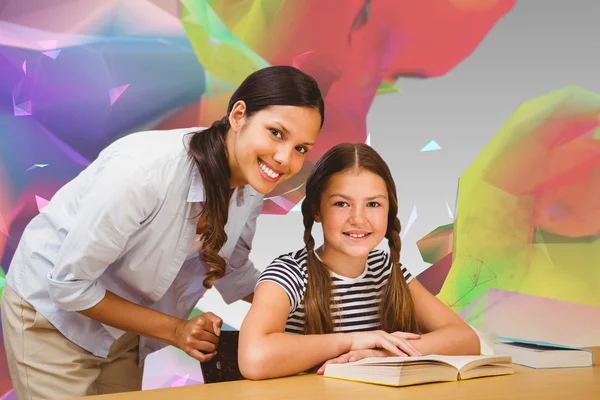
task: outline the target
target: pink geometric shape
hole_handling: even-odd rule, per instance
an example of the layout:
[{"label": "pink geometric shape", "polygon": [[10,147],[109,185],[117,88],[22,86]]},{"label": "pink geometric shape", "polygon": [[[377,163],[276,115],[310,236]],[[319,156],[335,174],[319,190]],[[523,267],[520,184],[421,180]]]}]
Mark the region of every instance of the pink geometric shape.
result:
[{"label": "pink geometric shape", "polygon": [[40,211],[48,205],[49,202],[50,201],[36,195],[35,196],[35,197],[38,209]]},{"label": "pink geometric shape", "polygon": [[9,236],[8,229],[7,225],[3,218],[1,214],[0,215],[0,233],[4,234],[5,236]]},{"label": "pink geometric shape", "polygon": [[435,263],[419,274],[417,278],[419,282],[434,295],[437,295],[440,291],[452,266],[452,253],[449,253],[440,260]]},{"label": "pink geometric shape", "polygon": [[171,384],[171,387],[178,387],[185,386],[190,375],[191,374],[186,374],[186,375],[175,381]]},{"label": "pink geometric shape", "polygon": [[[589,306],[498,289],[490,288],[487,292],[487,303],[483,312],[483,321],[481,331],[501,336],[515,337],[530,340],[536,340],[562,344],[567,346],[588,347],[600,346],[600,307]],[[549,318],[544,318],[545,315],[553,315]],[[485,296],[484,292],[481,296]]]},{"label": "pink geometric shape", "polygon": [[120,86],[109,90],[109,93],[111,105],[113,105],[115,102],[124,92],[130,85],[131,84],[125,84],[127,85]]},{"label": "pink geometric shape", "polygon": [[275,197],[270,197],[269,199],[282,208],[288,210],[294,207],[295,203],[291,201],[290,201],[285,198],[281,196],[273,196]]},{"label": "pink geometric shape", "polygon": [[40,46],[44,51],[57,49],[56,48],[56,44],[57,44],[56,40],[48,40],[44,41],[38,41],[38,43]]},{"label": "pink geometric shape", "polygon": [[13,106],[14,116],[27,116],[31,115],[32,108],[32,104],[31,100],[21,103],[17,105],[15,102],[14,95],[13,97]]},{"label": "pink geometric shape", "polygon": [[27,65],[26,60],[25,60],[22,65],[22,68],[25,74],[27,73]]},{"label": "pink geometric shape", "polygon": [[292,64],[294,68],[300,69],[300,65],[303,60],[310,54],[314,52],[314,50],[310,50],[310,51],[305,52],[294,57],[293,56]]},{"label": "pink geometric shape", "polygon": [[60,49],[55,49],[57,50],[51,50],[42,52],[42,54],[43,54],[53,59],[56,59],[58,55],[59,55],[61,51]]}]

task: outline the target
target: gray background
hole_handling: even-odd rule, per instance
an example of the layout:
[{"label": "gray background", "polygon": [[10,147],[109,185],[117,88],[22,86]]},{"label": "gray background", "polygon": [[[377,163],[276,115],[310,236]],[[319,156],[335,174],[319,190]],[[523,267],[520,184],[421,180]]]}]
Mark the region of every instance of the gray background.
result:
[{"label": "gray background", "polygon": [[[446,206],[447,201],[454,215],[458,178],[521,103],[569,85],[577,85],[600,94],[600,0],[518,0],[514,8],[497,23],[473,54],[443,77],[425,80],[401,79],[396,84],[403,92],[375,97],[367,119],[372,145],[388,163],[395,178],[399,193],[399,217],[405,231],[412,210],[416,205],[417,219],[403,238],[402,262],[416,275],[429,266],[421,258],[416,241],[440,225],[452,222]],[[285,216],[260,215],[251,258],[261,271],[279,254],[301,248],[303,227],[300,212],[292,212]],[[239,327],[249,305],[241,302],[226,306],[216,290],[211,290],[199,303],[200,309],[213,311],[234,327]],[[439,151],[420,152],[433,139],[442,147]],[[318,243],[322,236],[316,228],[313,233]]]}]

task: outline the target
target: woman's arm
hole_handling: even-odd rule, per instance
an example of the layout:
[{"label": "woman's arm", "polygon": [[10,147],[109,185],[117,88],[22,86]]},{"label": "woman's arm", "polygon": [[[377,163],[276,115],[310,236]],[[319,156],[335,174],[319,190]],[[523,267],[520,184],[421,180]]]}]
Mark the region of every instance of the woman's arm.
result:
[{"label": "woman's arm", "polygon": [[[85,194],[85,198],[75,220],[63,242],[54,266],[47,278],[49,294],[53,302],[61,309],[76,312],[105,324],[126,331],[133,332],[175,345],[201,361],[205,361],[211,357],[218,339],[214,331],[222,323],[214,316],[199,316],[190,321],[181,320],[130,302],[107,291],[97,280],[111,264],[122,254],[127,242],[156,208],[161,199],[156,191],[156,182],[150,180],[146,171],[130,158],[122,156],[115,156],[106,160],[99,159],[93,185]],[[199,350],[210,353],[205,356]]]},{"label": "woman's arm", "polygon": [[290,301],[285,291],[277,283],[266,281],[257,286],[251,308],[240,329],[239,364],[242,374],[249,379],[265,379],[293,375],[307,370],[348,351],[364,348],[384,348],[396,355],[405,355],[405,352],[415,354],[410,346],[407,346],[405,341],[381,331],[364,332],[347,334],[337,333],[318,335],[302,335],[285,333],[285,326],[290,310]]},{"label": "woman's arm", "polygon": [[477,333],[448,307],[440,301],[418,282],[416,278],[408,284],[415,306],[416,316],[421,328],[426,333],[422,334],[419,340],[409,340],[409,342],[423,354],[464,355],[480,355],[480,342]]},{"label": "woman's arm", "polygon": [[194,358],[202,362],[210,360],[214,355],[222,322],[220,318],[211,313],[202,314],[188,321],[173,317],[128,301],[107,290],[103,299],[96,305],[86,310],[79,311],[80,314],[121,330],[134,333],[164,342],[177,347],[181,349]]},{"label": "woman's arm", "polygon": [[253,292],[261,272],[257,270],[249,256],[251,252],[254,238],[256,230],[257,220],[262,210],[264,201],[262,195],[251,195],[247,201],[253,201],[253,209],[245,223],[235,247],[227,261],[227,270],[225,276],[215,282],[214,286],[219,292],[228,305],[239,299],[252,304]]}]

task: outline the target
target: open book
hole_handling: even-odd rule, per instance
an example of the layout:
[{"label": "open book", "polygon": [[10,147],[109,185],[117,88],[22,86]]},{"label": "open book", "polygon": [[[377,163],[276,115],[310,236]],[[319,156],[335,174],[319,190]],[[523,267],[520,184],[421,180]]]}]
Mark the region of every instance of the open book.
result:
[{"label": "open book", "polygon": [[501,341],[494,344],[494,353],[497,355],[506,355],[511,356],[515,364],[538,369],[549,368],[561,368],[588,367],[592,366],[593,360],[592,350],[538,341],[532,341],[514,338],[498,337]]},{"label": "open book", "polygon": [[513,374],[511,356],[452,356],[431,355],[415,357],[383,357],[367,358],[354,362],[342,364],[328,364],[323,376],[361,382],[393,386],[403,386],[434,382],[454,381],[489,376]]}]

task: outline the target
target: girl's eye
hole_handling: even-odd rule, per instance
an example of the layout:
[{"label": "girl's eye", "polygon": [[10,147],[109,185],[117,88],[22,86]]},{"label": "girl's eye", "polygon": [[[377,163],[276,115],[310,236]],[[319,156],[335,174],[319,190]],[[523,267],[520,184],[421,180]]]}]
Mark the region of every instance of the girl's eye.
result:
[{"label": "girl's eye", "polygon": [[300,146],[296,147],[296,150],[302,154],[306,154],[308,150],[304,147],[303,146]]},{"label": "girl's eye", "polygon": [[379,207],[380,205],[379,203],[375,202],[370,202],[366,205],[369,207]]},{"label": "girl's eye", "polygon": [[341,202],[338,202],[334,203],[334,206],[339,207],[344,207],[348,206],[348,203],[340,201]]},{"label": "girl's eye", "polygon": [[283,138],[282,137],[282,133],[275,129],[270,129],[270,131],[273,135],[279,139]]}]

